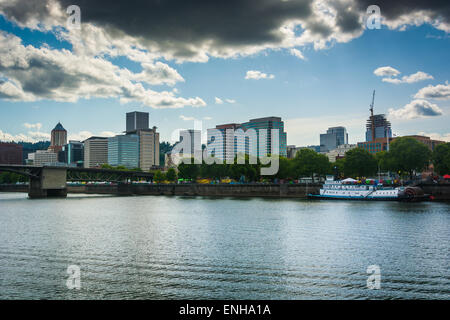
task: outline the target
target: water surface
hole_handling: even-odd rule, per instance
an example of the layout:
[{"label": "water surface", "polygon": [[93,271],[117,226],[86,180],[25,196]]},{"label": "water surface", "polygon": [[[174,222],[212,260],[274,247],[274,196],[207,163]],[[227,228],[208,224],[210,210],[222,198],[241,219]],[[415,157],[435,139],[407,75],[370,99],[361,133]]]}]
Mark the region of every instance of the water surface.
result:
[{"label": "water surface", "polygon": [[[115,197],[71,195],[66,199],[29,200],[21,193],[0,193],[0,299],[450,299],[450,203],[425,203],[367,202],[283,200],[254,198],[247,199],[172,197],[157,196]],[[378,265],[381,269],[381,290],[369,290],[366,285],[368,275],[365,271],[369,265]],[[68,265],[78,265],[81,270],[81,290],[68,290],[66,286]]]}]

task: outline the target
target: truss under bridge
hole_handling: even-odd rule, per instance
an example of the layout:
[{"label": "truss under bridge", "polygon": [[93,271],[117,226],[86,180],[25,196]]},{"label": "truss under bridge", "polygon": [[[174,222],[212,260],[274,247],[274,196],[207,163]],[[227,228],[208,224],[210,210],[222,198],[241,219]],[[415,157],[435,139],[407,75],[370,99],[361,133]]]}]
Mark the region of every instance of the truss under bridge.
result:
[{"label": "truss under bridge", "polygon": [[153,173],[145,172],[96,168],[84,168],[57,166],[37,166],[15,165],[0,165],[0,172],[10,172],[29,177],[29,183],[28,194],[30,198],[63,197],[67,196],[67,181],[80,182],[111,182],[121,184],[126,184],[138,181],[152,181],[153,177]]}]

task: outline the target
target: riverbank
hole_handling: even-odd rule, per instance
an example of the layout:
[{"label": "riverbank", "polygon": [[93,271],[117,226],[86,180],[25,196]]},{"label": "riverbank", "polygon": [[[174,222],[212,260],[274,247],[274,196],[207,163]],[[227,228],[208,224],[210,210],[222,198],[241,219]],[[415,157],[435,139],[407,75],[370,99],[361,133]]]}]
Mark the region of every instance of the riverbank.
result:
[{"label": "riverbank", "polygon": [[[211,184],[132,184],[110,185],[90,185],[68,186],[67,193],[86,194],[139,195],[197,196],[228,197],[261,197],[284,198],[293,198],[306,199],[308,193],[318,194],[321,184],[316,183],[314,184]],[[417,186],[423,189],[424,193],[432,195],[435,201],[450,201],[450,183],[420,183]],[[0,192],[28,192],[28,185],[0,185]]]}]

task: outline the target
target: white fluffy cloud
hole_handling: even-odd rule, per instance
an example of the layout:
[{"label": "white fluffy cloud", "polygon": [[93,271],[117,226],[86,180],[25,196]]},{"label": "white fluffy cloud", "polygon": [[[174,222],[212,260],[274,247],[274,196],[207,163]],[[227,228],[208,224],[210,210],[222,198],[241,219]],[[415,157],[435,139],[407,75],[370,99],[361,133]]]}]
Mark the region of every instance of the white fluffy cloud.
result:
[{"label": "white fluffy cloud", "polygon": [[441,84],[434,86],[430,85],[421,89],[416,93],[414,97],[418,99],[428,99],[445,100],[449,100],[450,98],[450,86],[448,82],[444,83],[446,84]]},{"label": "white fluffy cloud", "polygon": [[401,72],[394,68],[389,66],[383,66],[385,67],[380,67],[374,70],[374,74],[377,76],[382,77],[394,77],[400,74]]},{"label": "white fluffy cloud", "polygon": [[434,140],[438,140],[443,141],[450,142],[450,133],[441,134],[437,133],[433,133],[419,132],[418,135],[428,136],[429,137]]},{"label": "white fluffy cloud", "polygon": [[223,99],[216,97],[215,98],[215,104],[224,104],[225,102],[231,104],[237,103],[236,102],[236,100],[232,99]]},{"label": "white fluffy cloud", "polygon": [[[49,141],[51,136],[50,133],[43,132],[39,131],[28,131],[27,133],[11,134],[4,132],[0,129],[0,141],[15,142],[32,142],[32,143],[40,141]],[[68,133],[68,140],[82,141],[92,136],[96,136],[109,137],[114,136],[120,134],[109,131],[103,131],[99,133],[95,134],[89,131],[81,131],[77,133]]]},{"label": "white fluffy cloud", "polygon": [[422,71],[419,71],[415,73],[407,76],[403,76],[401,79],[395,78],[383,78],[382,80],[383,82],[387,82],[395,84],[408,83],[413,83],[426,80],[430,80],[434,77]]},{"label": "white fluffy cloud", "polygon": [[28,129],[35,129],[39,131],[42,127],[42,124],[40,123],[31,124],[29,123],[24,123],[23,126]]},{"label": "white fluffy cloud", "polygon": [[181,115],[178,117],[184,121],[194,121],[197,119],[194,117]]},{"label": "white fluffy cloud", "polygon": [[383,67],[379,67],[372,72],[377,76],[384,77],[381,81],[395,84],[408,83],[413,83],[421,81],[433,79],[433,76],[421,71],[415,73],[410,75],[406,75],[401,78],[396,78],[401,72],[395,68],[388,66]]},{"label": "white fluffy cloud", "polygon": [[290,49],[291,56],[292,55],[302,60],[306,60],[306,59],[301,51],[295,48],[294,48]]},{"label": "white fluffy cloud", "polygon": [[265,79],[273,79],[276,77],[272,74],[268,74],[255,70],[248,70],[246,74],[245,79],[252,79],[256,80]]},{"label": "white fluffy cloud", "polygon": [[166,84],[172,85],[179,81],[185,81],[176,71],[167,65],[160,62],[142,64],[143,71],[139,73],[133,73],[127,69],[120,68],[104,58],[78,55],[64,49],[60,50],[52,49],[46,46],[36,48],[30,45],[24,46],[20,38],[0,31],[0,72],[6,80],[0,80],[0,98],[16,101],[35,101],[45,99],[69,102],[75,102],[80,99],[117,97],[122,103],[137,102],[153,108],[180,108],[186,106],[201,107],[207,105],[200,97],[190,98],[177,97],[173,91],[163,91],[159,92],[146,88],[145,85]]},{"label": "white fluffy cloud", "polygon": [[393,117],[393,118],[410,120],[412,119],[428,117],[439,116],[443,114],[443,112],[437,105],[421,99],[417,99],[410,102],[410,103],[399,109],[392,109],[394,108],[389,109],[389,116]]}]

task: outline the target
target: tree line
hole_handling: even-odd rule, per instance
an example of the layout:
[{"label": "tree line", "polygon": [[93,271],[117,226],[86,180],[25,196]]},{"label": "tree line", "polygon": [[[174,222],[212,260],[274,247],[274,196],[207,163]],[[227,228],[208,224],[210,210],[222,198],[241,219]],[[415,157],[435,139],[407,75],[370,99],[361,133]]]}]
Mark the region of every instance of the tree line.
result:
[{"label": "tree line", "polygon": [[401,137],[396,139],[391,143],[389,151],[383,151],[374,155],[361,148],[356,148],[348,151],[344,158],[338,159],[334,162],[330,162],[327,156],[310,149],[301,149],[292,160],[284,157],[279,157],[279,169],[277,175],[270,177],[260,177],[261,162],[250,165],[246,154],[246,164],[236,164],[236,158],[233,164],[190,164],[182,163],[178,165],[178,176],[175,170],[171,171],[168,179],[161,171],[155,175],[155,181],[161,181],[166,180],[173,181],[177,178],[190,179],[206,178],[215,180],[228,177],[238,181],[255,182],[263,179],[280,179],[295,180],[301,177],[310,177],[313,181],[318,177],[323,177],[329,174],[334,174],[341,178],[346,177],[358,178],[375,176],[380,171],[385,172],[390,171],[400,176],[413,178],[415,174],[427,169],[430,164],[434,164],[434,171],[441,175],[450,174],[450,143],[438,145],[433,152],[424,144],[410,137]]}]

